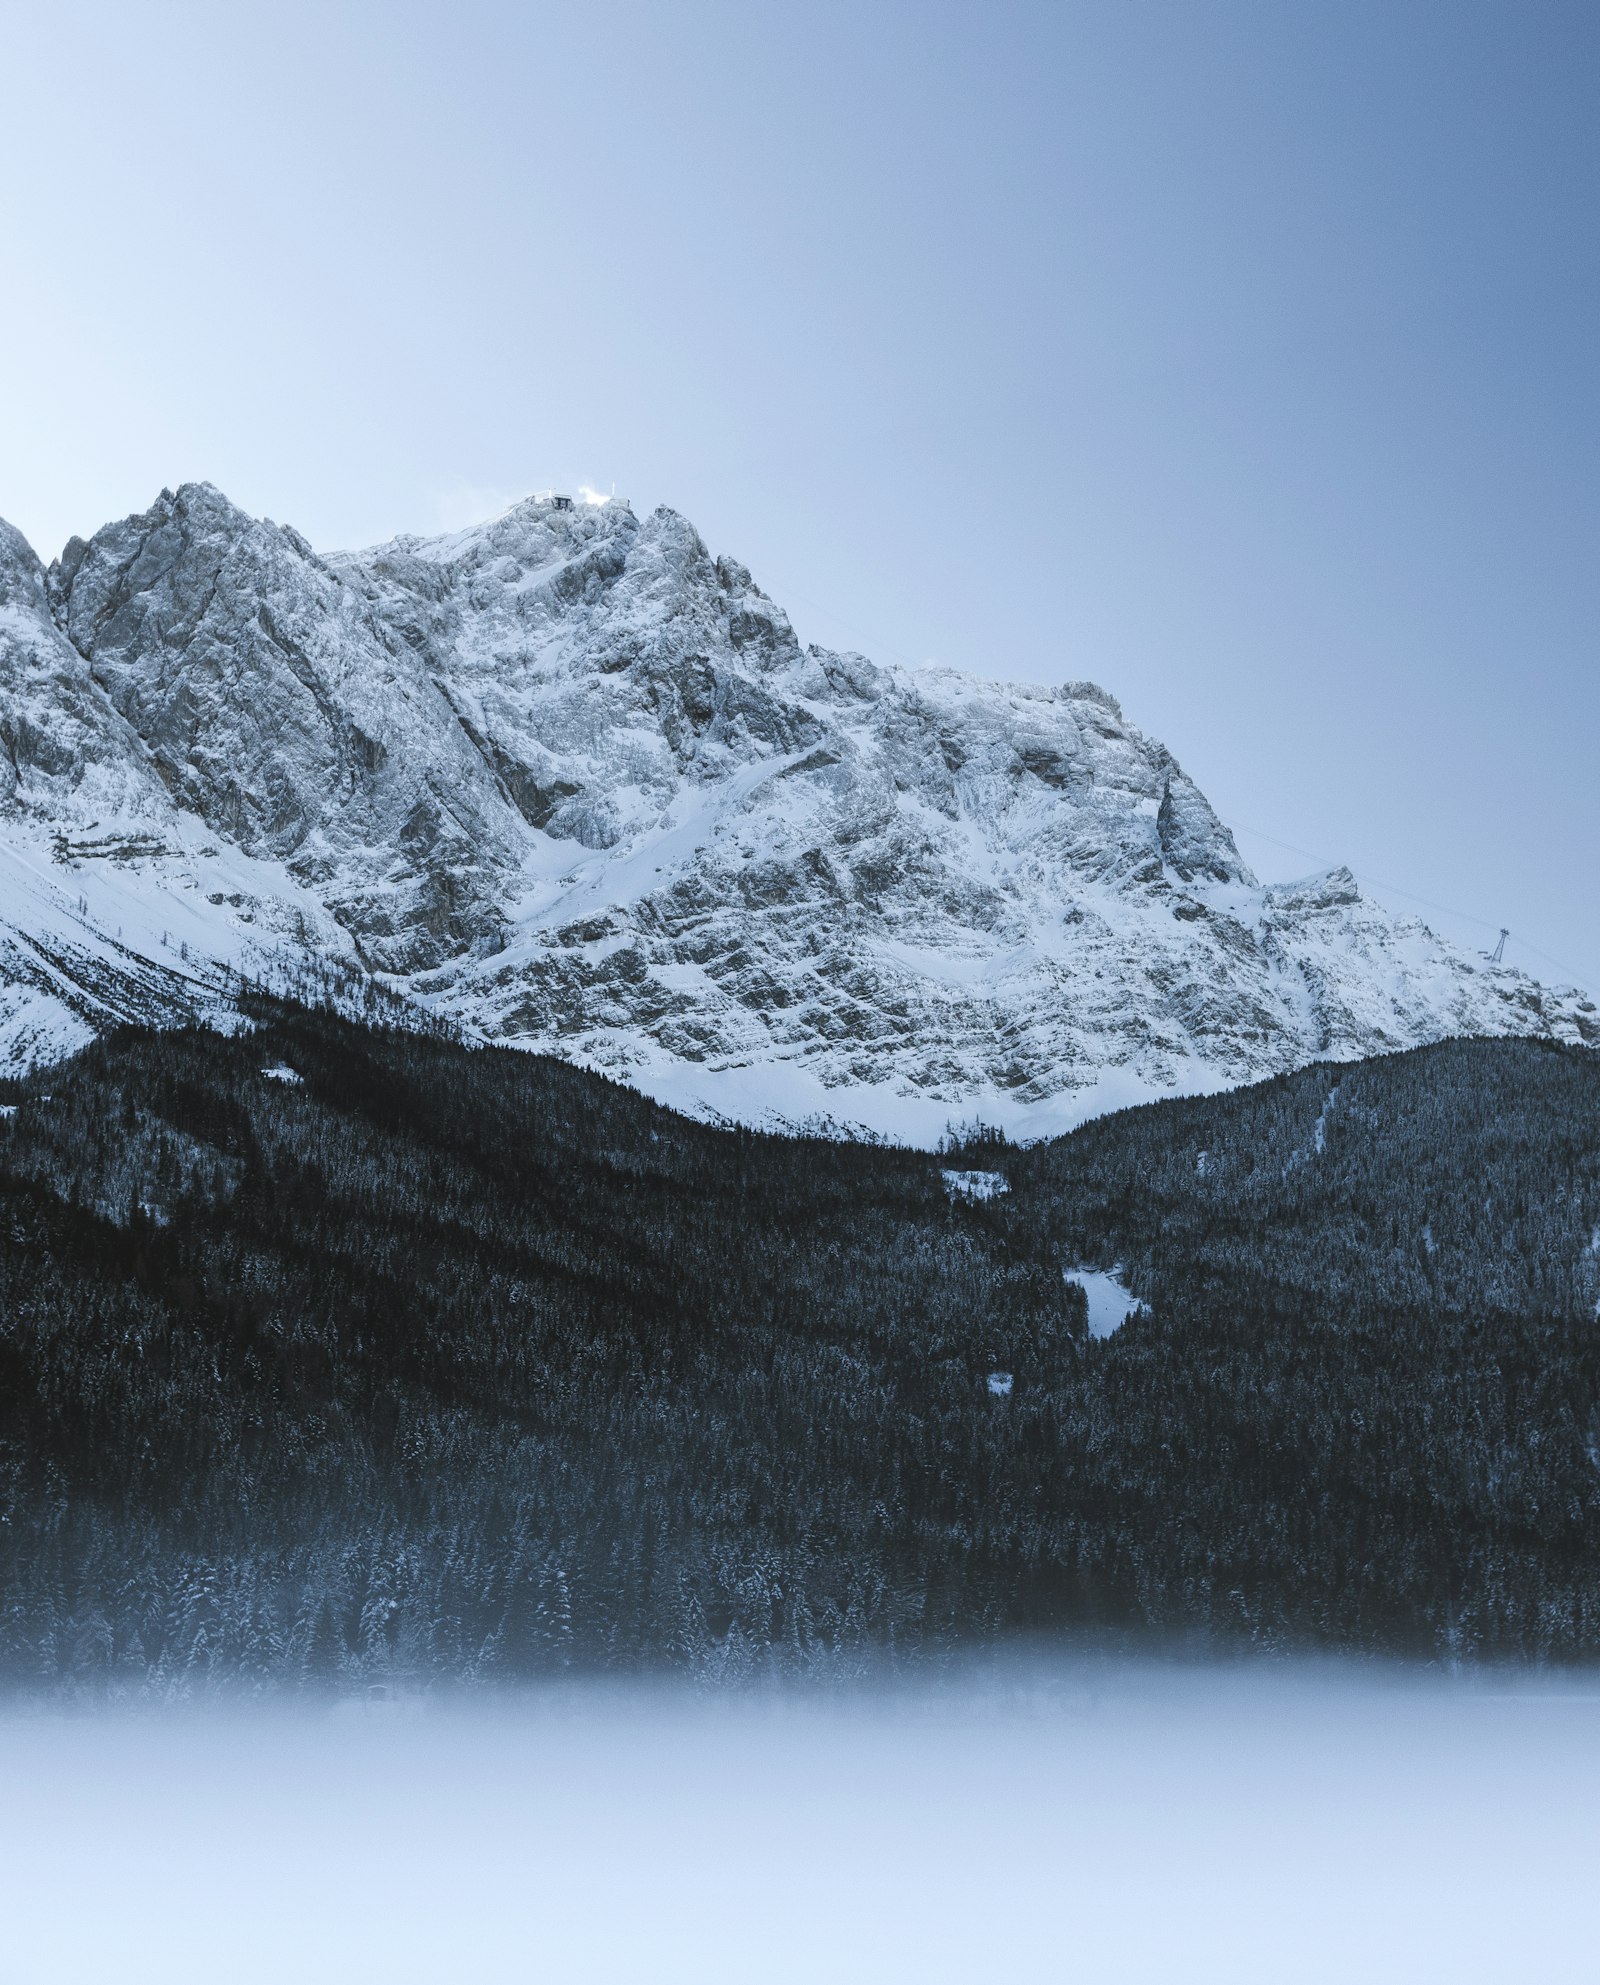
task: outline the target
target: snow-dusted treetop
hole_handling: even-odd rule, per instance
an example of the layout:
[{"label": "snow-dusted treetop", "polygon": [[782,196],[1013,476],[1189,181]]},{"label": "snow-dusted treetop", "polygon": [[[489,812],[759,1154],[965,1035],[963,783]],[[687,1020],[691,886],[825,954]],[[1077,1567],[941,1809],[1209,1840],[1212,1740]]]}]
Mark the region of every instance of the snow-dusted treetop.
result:
[{"label": "snow-dusted treetop", "polygon": [[829,1118],[923,1140],[974,1116],[1040,1132],[1125,1100],[1246,1080],[1320,1056],[1354,1057],[1457,1033],[1528,1033],[1600,1044],[1592,1003],[1465,954],[1364,898],[1346,871],[1263,889],[1193,782],[1093,684],[1014,685],[806,647],[741,564],[713,556],[681,515],[530,500],[473,530],[324,559],[292,530],[246,516],[209,485],[190,485],[68,549],[47,574],[15,531],[0,525],[0,1056],[14,1066],[73,1046],[112,1017],[227,1016],[231,972],[376,983],[487,1038],[516,1041],[608,1069],[672,1101],[746,1120]]}]

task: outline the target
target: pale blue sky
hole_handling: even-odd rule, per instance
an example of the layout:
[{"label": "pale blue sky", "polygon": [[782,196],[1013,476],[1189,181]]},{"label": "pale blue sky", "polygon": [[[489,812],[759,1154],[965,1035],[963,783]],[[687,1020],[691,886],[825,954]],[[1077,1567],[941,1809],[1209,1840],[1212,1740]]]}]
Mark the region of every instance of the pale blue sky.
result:
[{"label": "pale blue sky", "polygon": [[[1006,677],[1099,679],[1180,756],[1269,876],[1313,866],[1261,834],[1513,930],[1510,958],[1600,988],[1599,785],[1600,7],[1549,0],[1017,5],[735,4],[41,6],[10,0],[0,36],[0,506],[44,551],[197,476],[331,548],[470,519],[531,488],[585,483],[686,511],[714,547],[740,555],[811,639]],[[1430,912],[1439,928],[1475,943],[1477,925]]]}]

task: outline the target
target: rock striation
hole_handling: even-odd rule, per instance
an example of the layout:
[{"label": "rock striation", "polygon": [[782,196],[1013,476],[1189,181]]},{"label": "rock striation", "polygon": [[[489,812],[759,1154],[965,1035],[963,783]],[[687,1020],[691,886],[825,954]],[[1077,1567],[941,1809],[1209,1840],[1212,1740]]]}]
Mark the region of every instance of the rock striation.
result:
[{"label": "rock striation", "polygon": [[1600,1014],[1588,999],[1468,955],[1363,897],[1347,871],[1264,889],[1195,784],[1094,685],[1018,686],[807,647],[741,564],[714,556],[677,513],[531,499],[475,530],[323,558],[296,531],[247,516],[209,485],[189,485],[69,548],[47,573],[9,526],[0,542],[0,1066],[62,1052],[118,1018],[228,1018],[240,973],[382,992],[486,1039],[511,1041],[597,1066],[680,1105],[749,1122],[827,1120],[921,1141],[973,1118],[1042,1133],[1125,1101],[1252,1080],[1321,1057],[1354,1058],[1457,1034],[1526,1034],[1600,1045]]}]

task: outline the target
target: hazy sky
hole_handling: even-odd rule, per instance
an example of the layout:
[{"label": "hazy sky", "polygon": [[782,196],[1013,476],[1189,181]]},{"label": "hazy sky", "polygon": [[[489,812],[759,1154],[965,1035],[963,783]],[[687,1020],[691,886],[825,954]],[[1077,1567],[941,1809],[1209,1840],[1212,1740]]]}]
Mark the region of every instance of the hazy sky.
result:
[{"label": "hazy sky", "polygon": [[[1020,679],[1096,678],[1200,781],[1263,874],[1287,877],[1331,860],[1512,931],[1509,958],[1600,989],[1596,524],[1600,522],[1600,7],[1543,0],[1014,5],[695,3],[161,6],[9,2],[1,12],[0,507],[43,551],[200,477],[331,548],[472,520],[534,487],[590,485],[685,511],[714,548],[742,556],[810,639]],[[1430,910],[1438,928],[1475,943],[1493,932]]]}]

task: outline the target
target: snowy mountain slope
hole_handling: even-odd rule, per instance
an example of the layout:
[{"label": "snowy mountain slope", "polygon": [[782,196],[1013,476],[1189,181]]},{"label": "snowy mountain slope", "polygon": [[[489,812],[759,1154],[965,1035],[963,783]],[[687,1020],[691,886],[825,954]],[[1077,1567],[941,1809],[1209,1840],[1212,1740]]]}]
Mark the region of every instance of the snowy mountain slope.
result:
[{"label": "snowy mountain slope", "polygon": [[237,974],[291,983],[359,965],[352,940],[337,920],[283,869],[214,837],[202,819],[177,803],[156,757],[51,617],[43,569],[19,535],[0,523],[0,920],[0,1074],[71,1053],[105,1027],[123,1022],[229,1024]]},{"label": "snowy mountain slope", "polygon": [[143,740],[154,768],[175,799],[249,856],[291,862],[296,876],[316,890],[374,967],[403,973],[498,938],[498,900],[516,878],[519,821],[415,651],[295,534],[248,518],[204,486],[163,498],[150,512],[70,545],[50,582],[59,622],[116,708]]},{"label": "snowy mountain slope", "polygon": [[[1346,872],[1263,890],[1193,782],[1093,684],[1010,685],[806,648],[742,565],[712,555],[677,514],[531,500],[476,530],[322,559],[296,533],[245,516],[208,486],[190,486],[67,550],[46,580],[12,533],[0,643],[0,723],[16,772],[0,831],[33,882],[2,881],[4,1000],[56,999],[90,1028],[97,970],[126,1002],[227,1004],[227,970],[329,956],[482,1036],[514,1040],[608,1069],[673,1102],[743,1120],[827,1118],[922,1140],[973,1116],[1043,1132],[1123,1101],[1244,1081],[1321,1056],[1360,1056],[1456,1033],[1529,1033],[1600,1044],[1594,1004],[1467,955],[1362,897]],[[48,922],[41,889],[70,902],[80,950],[137,927],[137,967],[66,951],[46,987],[17,961]]]}]

